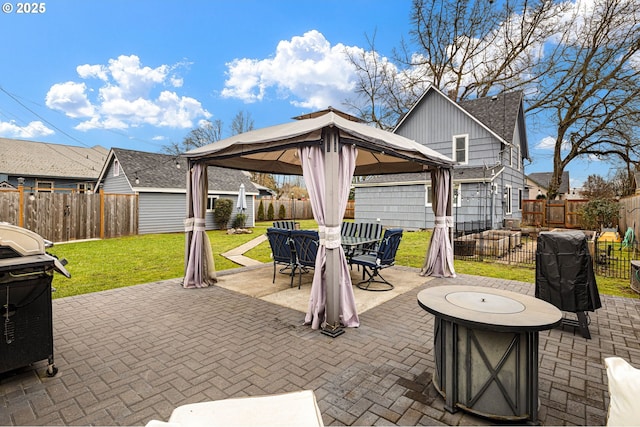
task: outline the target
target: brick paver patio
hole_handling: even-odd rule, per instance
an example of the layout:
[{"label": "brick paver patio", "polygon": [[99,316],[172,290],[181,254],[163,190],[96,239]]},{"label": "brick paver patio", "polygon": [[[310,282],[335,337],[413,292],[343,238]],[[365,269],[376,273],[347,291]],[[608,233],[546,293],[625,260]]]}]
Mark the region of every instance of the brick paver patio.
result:
[{"label": "brick paver patio", "polygon": [[[45,360],[25,369],[0,375],[0,425],[143,425],[152,419],[167,420],[175,406],[201,401],[311,389],[315,392],[325,425],[486,425],[494,422],[459,412],[452,414],[444,410],[444,402],[430,383],[434,366],[433,343],[433,316],[418,307],[416,295],[422,288],[447,284],[474,284],[533,294],[533,284],[462,275],[455,279],[436,279],[361,314],[361,326],[333,339],[302,325],[302,313],[218,287],[195,290],[182,290],[179,279],[54,300],[54,329],[55,359],[59,372],[53,379],[44,376]],[[546,425],[604,425],[608,398],[604,358],[615,354],[640,367],[640,325],[639,300],[602,296],[603,307],[591,315],[591,340],[586,340],[570,327],[540,333],[540,421]],[[417,274],[417,270],[406,269],[407,274]]]}]

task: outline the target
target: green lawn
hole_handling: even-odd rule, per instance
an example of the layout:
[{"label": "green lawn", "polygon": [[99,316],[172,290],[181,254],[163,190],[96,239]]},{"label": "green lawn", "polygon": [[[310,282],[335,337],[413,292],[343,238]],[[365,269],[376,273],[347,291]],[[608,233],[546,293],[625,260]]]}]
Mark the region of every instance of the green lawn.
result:
[{"label": "green lawn", "polygon": [[[180,233],[133,236],[103,240],[58,244],[49,249],[50,253],[69,261],[67,268],[72,275],[70,280],[56,273],[53,286],[57,289],[53,296],[56,298],[181,277],[184,271],[184,234]],[[523,268],[487,262],[478,262],[455,260],[455,268],[458,273],[469,274],[535,283],[535,270],[531,268]],[[253,230],[253,234],[230,235],[223,231],[207,231],[214,251],[215,268],[219,271],[240,267],[219,255],[250,240],[265,233],[271,222],[260,222]],[[420,268],[423,263],[431,232],[405,232],[397,256],[396,264]],[[637,294],[630,289],[627,280],[597,277],[600,293],[636,298]],[[270,245],[266,242],[246,253],[250,257],[263,262],[270,262]],[[301,220],[301,229],[309,229],[318,228],[314,220]]]}]

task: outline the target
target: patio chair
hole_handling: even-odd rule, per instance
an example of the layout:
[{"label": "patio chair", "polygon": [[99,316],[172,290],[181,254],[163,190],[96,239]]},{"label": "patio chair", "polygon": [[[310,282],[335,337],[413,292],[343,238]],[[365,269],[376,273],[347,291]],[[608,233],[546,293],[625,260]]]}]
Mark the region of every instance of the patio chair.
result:
[{"label": "patio chair", "polygon": [[275,228],[289,230],[293,230],[296,228],[295,225],[295,221],[286,220],[282,220],[280,221],[274,221],[273,223],[273,227]]},{"label": "patio chair", "polygon": [[280,273],[284,273],[288,269],[290,269],[291,282],[290,287],[293,287],[293,279],[295,268],[295,255],[292,249],[292,245],[290,237],[292,231],[278,228],[267,228],[267,237],[271,247],[274,266],[273,277],[272,283],[275,283],[276,269],[278,264],[285,266],[280,269]]},{"label": "patio chair", "polygon": [[[380,274],[380,270],[394,265],[395,261],[396,253],[402,238],[403,229],[387,229],[384,234],[377,251],[365,254],[357,255],[351,258],[351,264],[355,264],[359,266],[363,266],[363,280],[356,284],[360,289],[374,291],[386,291],[394,289],[394,285],[390,283]],[[374,282],[378,284],[373,286]],[[365,280],[366,276],[369,278]]]},{"label": "patio chair", "polygon": [[376,251],[379,245],[382,234],[383,228],[381,224],[377,223],[359,223],[359,236],[362,237],[372,238],[376,239],[376,243],[360,246],[354,255],[358,255],[358,252],[363,254]]},{"label": "patio chair", "polygon": [[299,275],[299,290],[301,287],[301,277],[303,272],[308,272],[309,268],[315,268],[315,264],[319,243],[319,235],[317,231],[305,230],[293,230],[291,233],[291,238],[296,256],[293,275],[298,269]]}]

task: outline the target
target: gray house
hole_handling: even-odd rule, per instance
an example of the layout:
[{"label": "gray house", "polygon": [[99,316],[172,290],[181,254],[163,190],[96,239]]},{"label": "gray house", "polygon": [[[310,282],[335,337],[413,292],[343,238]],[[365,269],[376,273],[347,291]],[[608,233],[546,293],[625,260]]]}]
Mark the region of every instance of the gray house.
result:
[{"label": "gray house", "polygon": [[[186,217],[186,173],[187,163],[185,159],[170,155],[112,148],[109,153],[97,182],[105,193],[130,194],[138,194],[138,234],[173,232],[184,232],[184,221]],[[259,192],[251,182],[248,176],[241,171],[214,167],[208,167],[209,189],[206,219],[206,229],[227,228],[228,224],[223,225],[215,224],[213,214],[216,200],[223,198],[231,199],[236,207],[240,185],[244,184],[246,195],[247,210],[244,212],[247,216],[246,226],[255,226],[254,211],[254,201]],[[235,207],[232,221],[237,213]]]},{"label": "gray house", "polygon": [[[423,144],[457,161],[458,165],[454,169],[454,195],[453,216],[458,231],[502,228],[505,221],[516,225],[522,217],[522,199],[526,196],[523,160],[529,158],[522,92],[514,92],[457,103],[434,87],[429,87],[395,128],[394,132]],[[406,174],[368,177],[365,181],[355,184],[355,221],[379,221],[385,226],[401,227],[407,229],[434,228],[434,217],[431,206],[430,176],[423,173]]]},{"label": "gray house", "polygon": [[[552,176],[552,172],[540,172],[538,173],[532,173],[527,175],[526,178],[528,193],[527,199],[536,199],[540,194],[546,197]],[[563,171],[561,184],[558,190],[558,200],[563,200],[567,199],[570,192],[570,188],[569,171]]]},{"label": "gray house", "polygon": [[15,189],[22,182],[26,191],[41,192],[60,192],[64,193],[75,192],[93,192],[98,176],[109,151],[101,146],[87,147],[72,146],[40,142],[5,138],[0,138],[0,188]]}]

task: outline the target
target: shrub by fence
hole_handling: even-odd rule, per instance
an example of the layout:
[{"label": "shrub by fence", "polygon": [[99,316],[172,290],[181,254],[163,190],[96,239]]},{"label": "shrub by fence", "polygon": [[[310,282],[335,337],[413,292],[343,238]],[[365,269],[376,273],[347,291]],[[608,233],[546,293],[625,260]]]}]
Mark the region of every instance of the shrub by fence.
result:
[{"label": "shrub by fence", "polygon": [[[301,219],[313,219],[313,213],[309,199],[302,200],[285,198],[275,199],[277,198],[262,197],[261,202],[267,211],[267,219],[271,220],[278,219],[290,220]],[[349,200],[345,212],[344,218],[350,219],[354,219],[355,203],[353,200]],[[279,214],[281,211],[281,206],[284,206],[284,217],[281,218]],[[269,211],[273,209],[273,216],[269,219]],[[257,211],[256,213],[256,218],[259,218]]]},{"label": "shrub by fence", "polygon": [[104,238],[134,235],[138,233],[138,200],[136,195],[122,194],[106,194],[102,192],[98,194],[74,192],[70,193],[54,192],[24,192],[22,187],[17,190],[0,190],[0,221],[6,222],[32,230],[46,239],[56,242],[94,238]]}]

